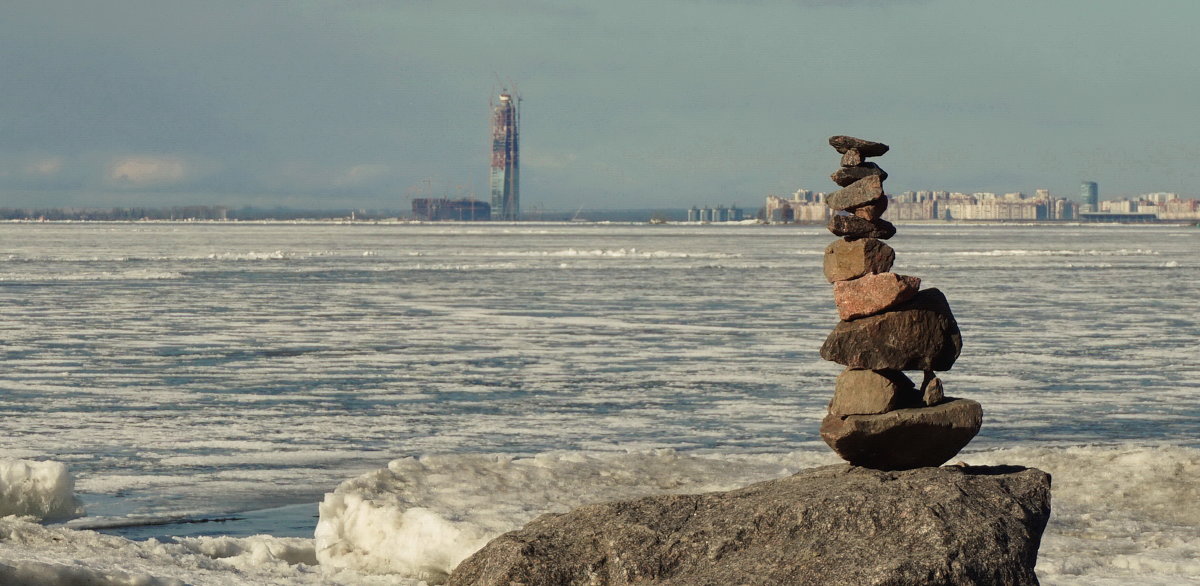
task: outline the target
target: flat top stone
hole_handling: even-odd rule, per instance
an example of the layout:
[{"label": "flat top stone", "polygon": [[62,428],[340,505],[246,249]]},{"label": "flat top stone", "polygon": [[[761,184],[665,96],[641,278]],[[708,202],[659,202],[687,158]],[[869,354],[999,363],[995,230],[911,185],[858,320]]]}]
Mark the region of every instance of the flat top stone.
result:
[{"label": "flat top stone", "polygon": [[829,144],[836,149],[838,153],[844,154],[850,149],[856,149],[864,157],[880,156],[886,153],[890,148],[887,144],[880,143],[843,135],[838,135],[829,138]]},{"label": "flat top stone", "polygon": [[730,492],[695,495],[667,495],[585,506],[560,515],[543,515],[520,530],[501,535],[456,568],[448,580],[448,586],[535,586],[655,584],[661,586],[726,585],[769,586],[788,585],[856,586],[864,584],[1035,585],[1037,552],[1051,508],[1050,476],[1040,470],[1018,467],[948,467],[889,472],[840,465],[806,470],[794,476],[764,482]]}]

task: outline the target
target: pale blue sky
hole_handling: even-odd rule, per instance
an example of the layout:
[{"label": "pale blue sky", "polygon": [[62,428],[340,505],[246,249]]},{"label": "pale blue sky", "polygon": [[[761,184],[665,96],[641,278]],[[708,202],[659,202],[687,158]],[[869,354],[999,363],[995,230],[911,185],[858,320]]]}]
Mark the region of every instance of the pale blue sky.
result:
[{"label": "pale blue sky", "polygon": [[1097,180],[1104,198],[1165,190],[1199,198],[1200,119],[1194,102],[1200,94],[1199,2],[1194,0],[828,1],[814,0],[537,2],[336,0],[302,2],[17,0],[0,9],[0,60],[5,77],[0,97],[0,205],[174,205],[183,203],[402,208],[417,193],[487,195],[489,98],[499,78],[516,82],[524,97],[522,208],[659,208],[722,204],[759,206],[767,193],[789,193],[799,187],[828,191],[839,157],[824,141],[834,133],[889,142],[893,151],[877,161],[891,174],[888,192],[927,188],[969,191],[1026,191],[1045,186],[1057,195],[1077,196],[1080,179]]}]

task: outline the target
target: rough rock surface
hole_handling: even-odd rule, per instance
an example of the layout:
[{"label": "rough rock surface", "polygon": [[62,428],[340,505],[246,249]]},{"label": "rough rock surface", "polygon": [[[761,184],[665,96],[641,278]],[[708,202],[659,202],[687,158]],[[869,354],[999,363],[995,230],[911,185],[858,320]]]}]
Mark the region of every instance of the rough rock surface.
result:
[{"label": "rough rock surface", "polygon": [[883,313],[850,321],[840,321],[827,338],[821,349],[822,358],[853,368],[877,370],[923,370],[943,371],[950,369],[961,351],[961,335],[944,295],[936,288],[920,291],[910,300]]},{"label": "rough rock surface", "polygon": [[893,473],[837,464],[727,492],[696,495],[669,495],[585,506],[561,515],[543,515],[519,530],[500,536],[458,566],[449,579],[449,586],[617,586],[640,584],[684,586],[705,585],[861,585],[866,584],[1037,585],[1034,569],[1040,539],[1050,513],[1050,476],[1039,470],[1014,466],[924,468]]},{"label": "rough rock surface", "polygon": [[958,453],[977,434],[982,422],[982,409],[979,403],[966,399],[949,398],[936,406],[902,409],[874,415],[827,415],[823,421],[820,430],[822,438],[841,457],[854,465],[883,470],[897,470],[941,465]]},{"label": "rough rock surface", "polygon": [[829,208],[840,211],[849,210],[859,206],[873,202],[884,196],[881,178],[873,174],[825,196],[824,201]]},{"label": "rough rock surface", "polygon": [[881,217],[886,210],[888,206],[889,201],[887,196],[882,196],[865,204],[852,208],[852,213],[857,216],[869,221],[873,221]]},{"label": "rough rock surface", "polygon": [[862,239],[850,242],[839,239],[827,246],[824,256],[824,274],[829,283],[857,278],[866,274],[887,272],[892,266],[895,256],[894,250],[885,243],[877,239]]},{"label": "rough rock surface", "polygon": [[933,406],[942,403],[945,399],[943,386],[939,378],[933,377],[925,386],[922,393],[922,402],[928,406]]},{"label": "rough rock surface", "polygon": [[917,277],[886,272],[866,275],[859,278],[847,281],[838,281],[833,283],[834,300],[841,320],[851,320],[879,313],[912,298],[918,291],[921,280]]},{"label": "rough rock surface", "polygon": [[853,166],[861,164],[864,160],[864,157],[858,149],[850,148],[845,151],[841,160],[841,166]]},{"label": "rough rock surface", "polygon": [[915,384],[900,371],[876,371],[860,369],[848,369],[837,377],[834,397],[829,406],[829,413],[837,415],[877,414],[889,412],[915,400]]},{"label": "rough rock surface", "polygon": [[851,167],[841,167],[831,175],[831,179],[838,185],[844,187],[851,185],[855,182],[870,176],[878,176],[880,180],[886,180],[889,176],[884,170],[874,163],[869,162],[865,162],[861,164]]},{"label": "rough rock surface", "polygon": [[878,219],[870,221],[856,215],[834,215],[826,226],[835,235],[842,236],[847,240],[855,240],[864,238],[889,239],[896,234],[896,227],[886,220]]},{"label": "rough rock surface", "polygon": [[881,156],[887,152],[890,147],[885,144],[843,135],[829,137],[829,143],[839,154],[845,154],[850,149],[856,149],[864,157],[872,157]]}]

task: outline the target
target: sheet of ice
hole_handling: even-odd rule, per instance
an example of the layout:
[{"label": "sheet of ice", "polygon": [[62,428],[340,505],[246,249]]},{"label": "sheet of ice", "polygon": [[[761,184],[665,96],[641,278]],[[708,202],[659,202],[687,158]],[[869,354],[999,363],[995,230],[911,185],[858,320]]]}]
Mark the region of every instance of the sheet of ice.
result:
[{"label": "sheet of ice", "polygon": [[66,465],[60,462],[23,460],[0,457],[0,517],[11,515],[29,517],[35,520],[50,522],[67,520],[84,515],[84,508],[74,492],[74,479]]},{"label": "sheet of ice", "polygon": [[[86,224],[0,225],[0,332],[0,455],[68,463],[90,515],[74,526],[234,512],[316,501],[338,483],[408,455],[505,453],[521,459],[552,450],[613,452],[671,447],[681,454],[720,457],[826,450],[815,433],[839,369],[816,354],[837,316],[819,265],[830,235],[812,227],[444,224],[366,226],[298,223],[286,225]],[[1200,259],[1195,254],[1200,231],[1182,227],[906,225],[890,243],[897,251],[897,269],[947,293],[964,334],[964,356],[943,378],[949,394],[977,399],[985,405],[985,426],[972,448],[1045,447],[1103,443],[1197,447],[1200,371]]]},{"label": "sheet of ice", "polygon": [[323,499],[315,535],[317,556],[324,568],[349,568],[366,573],[393,573],[440,583],[457,564],[500,533],[519,527],[540,513],[563,512],[581,504],[671,492],[701,492],[730,489],[757,481],[791,474],[806,464],[834,462],[829,453],[812,452],[735,458],[687,457],[669,449],[625,454],[549,453],[522,459],[491,455],[450,455],[394,460],[387,467],[345,482]]},{"label": "sheet of ice", "polygon": [[[388,467],[346,482],[325,497],[316,534],[316,552],[324,568],[352,569],[365,573],[391,573],[440,582],[457,564],[499,533],[517,528],[540,513],[564,511],[581,504],[653,494],[724,490],[791,473],[801,468],[835,461],[827,451],[747,456],[685,456],[670,450],[621,454],[549,453],[522,459],[480,455],[440,456],[392,461]],[[1192,504],[1200,501],[1200,449],[1167,446],[1106,445],[1004,449],[964,453],[961,459],[972,464],[1016,464],[1040,468],[1053,475],[1053,514],[1042,544],[1037,573],[1044,584],[1177,584],[1200,577],[1200,512]]]},{"label": "sheet of ice", "polygon": [[1119,586],[1129,584],[1171,585],[1200,582],[1200,506],[1200,449],[1170,446],[1111,446],[1027,447],[963,454],[961,458],[972,464],[1017,464],[1039,468],[1052,474],[1052,515],[1040,549],[1037,571],[1042,584]]},{"label": "sheet of ice", "polygon": [[289,585],[296,584],[421,586],[423,582],[396,576],[369,576],[350,571],[323,572],[315,563],[312,540],[263,536],[238,539],[208,537],[181,539],[176,542],[145,541],[139,542],[89,531],[43,526],[11,517],[0,519],[0,583],[53,586],[64,584],[83,584],[103,586],[198,586]]}]

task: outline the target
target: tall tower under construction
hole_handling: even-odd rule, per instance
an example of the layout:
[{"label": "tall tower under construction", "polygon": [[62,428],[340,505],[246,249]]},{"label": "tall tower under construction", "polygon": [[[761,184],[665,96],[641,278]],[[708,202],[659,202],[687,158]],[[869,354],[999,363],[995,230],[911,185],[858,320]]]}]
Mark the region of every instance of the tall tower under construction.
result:
[{"label": "tall tower under construction", "polygon": [[492,150],[490,176],[491,202],[491,219],[496,220],[518,220],[520,215],[519,202],[519,138],[520,96],[505,90],[498,97],[498,102],[493,102],[491,123],[492,137]]}]

